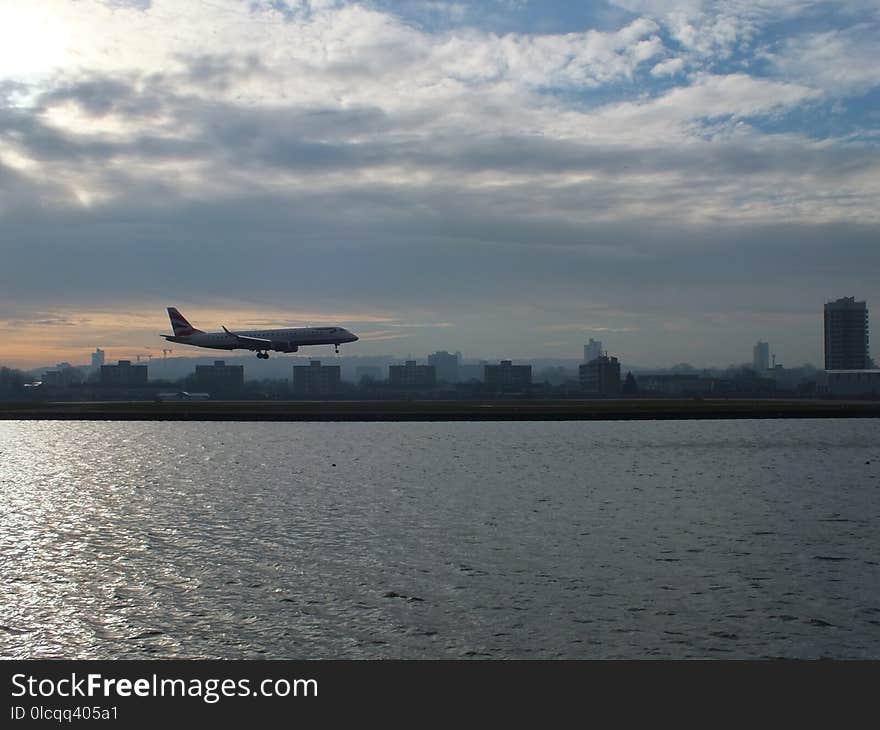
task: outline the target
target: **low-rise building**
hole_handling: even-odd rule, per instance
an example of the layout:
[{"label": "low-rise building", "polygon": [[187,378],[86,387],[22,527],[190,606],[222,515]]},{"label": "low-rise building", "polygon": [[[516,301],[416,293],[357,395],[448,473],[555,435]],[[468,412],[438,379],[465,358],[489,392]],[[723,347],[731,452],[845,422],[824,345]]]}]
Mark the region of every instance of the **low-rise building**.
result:
[{"label": "low-rise building", "polygon": [[228,391],[242,388],[244,383],[244,367],[240,365],[227,365],[224,360],[217,360],[211,365],[197,365],[195,369],[195,384],[197,388],[209,392]]},{"label": "low-rise building", "polygon": [[379,366],[367,365],[362,365],[355,368],[355,374],[357,382],[368,381],[377,382],[382,380],[382,370]]},{"label": "low-rise building", "polygon": [[617,358],[604,355],[579,366],[579,376],[582,389],[585,393],[596,395],[619,395],[621,391],[620,365]]},{"label": "low-rise building", "polygon": [[334,395],[339,392],[341,383],[340,365],[322,365],[320,360],[313,360],[306,366],[293,366],[293,390],[296,395],[301,396],[322,397]]},{"label": "low-rise building", "polygon": [[102,365],[100,369],[100,385],[107,387],[141,387],[147,385],[148,375],[148,367],[145,365],[132,365],[131,360],[119,360],[117,365]]},{"label": "low-rise building", "polygon": [[80,370],[65,362],[57,364],[54,369],[45,371],[42,376],[42,383],[47,386],[58,386],[63,387],[68,386],[82,382],[82,374]]},{"label": "low-rise building", "polygon": [[459,382],[463,383],[472,382],[480,382],[483,380],[485,367],[487,363],[485,360],[478,363],[460,364],[458,371],[459,377]]},{"label": "low-rise building", "polygon": [[488,364],[484,365],[484,379],[487,389],[502,392],[519,392],[529,389],[532,384],[532,365],[515,365],[509,360],[503,360],[497,365]]},{"label": "low-rise building", "polygon": [[880,370],[831,370],[819,371],[817,379],[817,392],[824,395],[840,397],[873,397],[880,396]]},{"label": "low-rise building", "polygon": [[638,379],[639,390],[643,393],[691,397],[711,394],[713,389],[713,379],[695,374],[674,373],[670,374],[640,375]]},{"label": "low-rise building", "polygon": [[391,386],[395,388],[411,389],[420,388],[433,388],[436,384],[436,371],[434,365],[419,365],[415,360],[411,360],[402,365],[395,365],[389,366],[389,378]]},{"label": "low-rise building", "polygon": [[783,391],[787,390],[794,391],[809,382],[816,383],[818,377],[816,369],[812,367],[783,368],[780,364],[764,373],[764,377],[772,379],[776,385],[777,390]]},{"label": "low-rise building", "polygon": [[428,364],[434,366],[437,380],[442,382],[451,383],[455,383],[459,382],[459,369],[461,362],[461,353],[459,352],[452,354],[446,351],[438,351],[428,356]]}]

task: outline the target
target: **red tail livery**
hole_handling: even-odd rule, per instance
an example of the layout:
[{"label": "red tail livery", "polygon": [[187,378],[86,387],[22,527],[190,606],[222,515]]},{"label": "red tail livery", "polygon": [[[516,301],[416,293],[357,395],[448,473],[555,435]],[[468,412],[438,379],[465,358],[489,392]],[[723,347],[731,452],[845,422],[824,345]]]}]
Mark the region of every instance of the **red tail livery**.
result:
[{"label": "red tail livery", "polygon": [[167,309],[175,337],[184,337],[199,333],[202,331],[194,328],[193,328],[183,315],[173,306]]}]

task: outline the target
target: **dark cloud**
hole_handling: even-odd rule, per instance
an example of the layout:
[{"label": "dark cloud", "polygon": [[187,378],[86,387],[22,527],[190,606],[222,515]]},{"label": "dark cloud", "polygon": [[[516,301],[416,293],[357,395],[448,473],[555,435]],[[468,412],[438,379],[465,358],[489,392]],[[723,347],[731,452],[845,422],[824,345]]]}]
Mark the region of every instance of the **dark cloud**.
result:
[{"label": "dark cloud", "polygon": [[[707,186],[728,186],[731,180],[763,175],[844,177],[880,167],[880,153],[874,145],[855,143],[828,145],[782,136],[754,138],[749,136],[679,145],[592,144],[528,135],[423,131],[432,120],[421,114],[392,119],[381,108],[307,108],[280,105],[266,109],[228,102],[206,101],[175,90],[181,76],[152,76],[142,78],[94,77],[65,84],[41,95],[33,108],[0,107],[0,136],[17,143],[35,160],[56,163],[73,162],[108,163],[116,159],[177,160],[191,159],[248,170],[323,172],[388,167],[406,167],[446,174],[502,172],[533,176],[570,173],[599,174],[613,181],[648,174],[685,175],[675,194],[704,193]],[[83,130],[76,134],[45,123],[46,110],[70,101],[95,118],[113,113],[130,122],[163,116],[169,120],[165,133],[154,131],[117,139]],[[223,85],[244,66],[258,73],[262,66],[257,58],[190,57],[184,77]],[[178,132],[183,128],[195,130],[183,140]]]},{"label": "dark cloud", "polygon": [[19,319],[10,319],[6,320],[5,324],[10,327],[30,326],[51,327],[73,327],[82,324],[82,320],[63,315],[49,314],[42,312],[30,312],[27,317]]},{"label": "dark cloud", "polygon": [[[149,84],[152,79],[148,77],[142,81],[124,77],[104,77],[99,76],[75,81],[56,87],[40,96],[37,102],[36,111],[43,112],[48,108],[71,101],[93,116],[104,116],[112,113],[135,119],[158,113],[162,109],[161,92],[157,90],[139,88],[142,83]],[[161,77],[154,77],[151,81],[155,84],[161,83]]]},{"label": "dark cloud", "polygon": [[29,88],[27,84],[7,79],[4,79],[0,81],[0,105],[5,107],[11,104],[13,97],[26,92]]},{"label": "dark cloud", "polygon": [[251,76],[267,75],[268,70],[257,54],[248,54],[240,57],[236,56],[212,54],[190,55],[179,55],[180,60],[186,68],[184,75],[188,81],[212,87],[217,90],[225,90],[237,83]]},{"label": "dark cloud", "polygon": [[[529,212],[493,214],[483,198],[453,190],[411,190],[388,187],[290,197],[254,197],[208,203],[183,203],[169,196],[140,204],[136,199],[90,209],[19,212],[0,220],[0,237],[8,243],[0,285],[9,294],[85,299],[95,296],[147,298],[161,291],[186,291],[197,297],[221,291],[245,290],[258,299],[266,292],[288,291],[297,302],[345,300],[348,305],[364,303],[405,308],[416,304],[470,306],[474,303],[596,296],[615,307],[648,307],[677,312],[739,303],[737,288],[760,285],[766,290],[764,298],[746,303],[757,308],[781,291],[803,287],[834,292],[854,281],[865,280],[880,264],[876,227],[851,225],[685,226],[644,219],[621,223],[576,224],[530,219]],[[683,293],[712,286],[711,301],[691,302]]]}]

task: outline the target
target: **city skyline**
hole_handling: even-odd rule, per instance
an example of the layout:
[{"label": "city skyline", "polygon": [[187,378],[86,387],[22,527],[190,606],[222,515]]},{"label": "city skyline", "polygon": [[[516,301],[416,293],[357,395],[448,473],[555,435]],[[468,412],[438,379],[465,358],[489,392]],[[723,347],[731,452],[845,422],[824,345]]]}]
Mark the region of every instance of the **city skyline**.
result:
[{"label": "city skyline", "polygon": [[[424,325],[410,325],[380,320],[372,324],[383,324],[391,329],[367,331],[361,334],[366,343],[381,343],[367,351],[360,351],[360,341],[357,346],[346,345],[345,357],[386,358],[400,360],[419,359],[428,361],[431,356],[456,350],[456,355],[464,361],[472,362],[511,359],[519,361],[538,360],[576,361],[579,355],[542,352],[526,355],[512,356],[508,354],[464,353],[444,340],[446,346],[416,355],[410,349],[406,354],[389,351],[385,343],[405,337],[396,333],[394,328],[419,327]],[[57,355],[74,355],[69,357],[55,356],[54,363],[74,361],[76,367],[83,367],[99,353],[101,358],[150,362],[154,359],[164,359],[173,354],[173,358],[192,359],[203,359],[207,357],[223,356],[235,358],[244,356],[232,352],[218,351],[213,355],[208,355],[200,348],[177,344],[172,347],[157,347],[150,345],[96,345],[90,349],[83,345],[73,349],[61,343],[59,349],[49,351]],[[683,358],[675,359],[671,362],[637,362],[629,359],[630,365],[650,369],[662,369],[684,364],[708,369],[751,364],[756,371],[763,368],[756,366],[758,347],[762,347],[769,368],[771,355],[767,341],[758,340],[757,344],[752,346],[750,358],[738,352],[728,361],[691,362]],[[8,343],[0,357],[0,365],[30,369],[48,367],[53,358],[28,362],[18,362],[9,357],[10,349]],[[820,367],[827,357],[823,342],[823,351],[818,359],[799,362],[785,359],[785,352],[778,360],[775,346],[772,355],[772,366],[799,367],[805,365]],[[611,354],[619,354],[618,350],[609,351],[602,342],[590,337],[588,342],[581,341],[572,351],[581,350],[580,362],[588,362],[587,352],[598,348]],[[295,358],[334,358],[326,346],[305,347]],[[287,322],[270,317],[248,319],[248,326],[261,327],[283,326]],[[331,315],[325,320],[324,315],[312,314],[309,322],[317,324],[332,320],[339,315]],[[128,326],[123,331],[131,338],[132,322],[137,322],[137,318],[127,321]],[[442,328],[453,328],[452,323],[443,323]],[[827,323],[821,337],[826,337]],[[825,311],[832,302],[825,302]],[[277,352],[274,357],[285,357]],[[868,349],[869,363],[872,357]]]},{"label": "city skyline", "polygon": [[874,61],[880,6],[872,3],[613,0],[576,7],[564,2],[286,2],[218,0],[208,5],[167,0],[84,0],[75,4],[36,0],[0,10],[0,362],[20,368],[85,357],[99,344],[111,360],[161,348],[164,306],[180,306],[209,325],[343,323],[361,336],[357,352],[460,350],[476,357],[575,357],[590,336],[623,360],[661,366],[687,361],[699,366],[745,361],[756,340],[769,341],[783,364],[822,363],[821,303],[842,296],[878,301],[880,159],[877,108],[880,74]]},{"label": "city skyline", "polygon": [[[461,352],[451,353],[446,350],[401,353],[385,352],[370,354],[342,352],[335,354],[329,346],[302,349],[297,353],[273,354],[264,367],[250,354],[234,351],[219,350],[207,353],[200,349],[178,353],[172,349],[156,352],[129,353],[106,358],[106,364],[114,365],[121,361],[164,370],[168,367],[178,371],[184,362],[194,366],[226,361],[252,368],[257,377],[274,378],[280,369],[284,370],[314,361],[330,364],[344,363],[346,367],[354,369],[384,367],[415,362],[420,365],[435,365],[439,374],[446,368],[445,360],[456,360],[455,369],[468,368],[511,361],[518,364],[536,364],[540,367],[550,368],[567,366],[576,371],[578,366],[592,361],[584,355],[569,357],[550,356],[542,354],[523,357],[512,357],[504,354],[484,355],[469,355]],[[641,372],[692,370],[696,372],[747,368],[759,373],[775,370],[822,369],[821,365],[812,362],[788,364],[780,362],[764,371],[746,356],[726,363],[699,364],[683,361],[667,364],[657,364],[623,361],[623,365]],[[96,372],[101,366],[95,364],[96,357],[107,357],[107,348],[97,348],[89,354],[91,362],[63,360],[20,369],[32,372],[70,367],[86,372]],[[614,353],[603,350],[604,355],[617,359]],[[7,363],[0,362],[0,366],[9,367]],[[129,351],[121,349],[120,353]]]}]

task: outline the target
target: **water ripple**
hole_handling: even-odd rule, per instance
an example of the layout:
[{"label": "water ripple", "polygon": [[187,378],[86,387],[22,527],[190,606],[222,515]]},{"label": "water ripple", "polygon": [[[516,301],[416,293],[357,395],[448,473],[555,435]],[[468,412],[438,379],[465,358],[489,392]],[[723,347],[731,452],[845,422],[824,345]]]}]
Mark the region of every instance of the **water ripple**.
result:
[{"label": "water ripple", "polygon": [[880,575],[876,524],[880,511],[880,423],[873,420],[536,423],[216,423],[0,422],[0,545],[5,590],[0,598],[0,657],[398,658],[880,657]]}]

